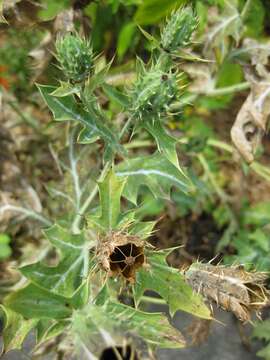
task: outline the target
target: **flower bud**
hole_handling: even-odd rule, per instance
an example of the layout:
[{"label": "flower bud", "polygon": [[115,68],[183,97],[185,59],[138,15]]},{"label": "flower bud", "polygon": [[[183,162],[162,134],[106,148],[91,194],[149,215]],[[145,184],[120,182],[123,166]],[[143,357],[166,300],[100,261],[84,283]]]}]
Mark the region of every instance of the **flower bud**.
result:
[{"label": "flower bud", "polygon": [[155,65],[150,69],[143,68],[131,91],[132,103],[132,113],[135,118],[143,119],[151,117],[159,117],[166,112],[171,103],[176,100],[176,97],[178,93],[178,86],[177,75],[171,72],[163,72],[158,65]]},{"label": "flower bud", "polygon": [[161,34],[161,44],[163,49],[170,52],[174,52],[180,49],[189,45],[191,40],[192,33],[196,29],[197,23],[197,19],[194,13],[190,7],[180,8],[172,14],[170,18],[167,22]]},{"label": "flower bud", "polygon": [[58,39],[56,42],[56,50],[57,52],[56,57],[60,64],[61,69],[67,78],[68,79],[73,82],[80,82],[84,80],[89,74],[93,65],[93,53],[92,48],[89,42],[84,39],[82,39],[76,35],[68,34],[63,37]]}]

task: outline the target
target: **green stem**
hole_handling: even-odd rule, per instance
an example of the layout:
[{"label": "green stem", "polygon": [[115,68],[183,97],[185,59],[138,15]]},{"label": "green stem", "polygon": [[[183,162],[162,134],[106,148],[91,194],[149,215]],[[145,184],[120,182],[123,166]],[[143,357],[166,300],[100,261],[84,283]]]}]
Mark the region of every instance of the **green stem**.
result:
[{"label": "green stem", "polygon": [[128,129],[132,121],[132,117],[129,117],[127,121],[125,123],[120,133],[120,134],[119,141]]},{"label": "green stem", "polygon": [[[80,233],[80,225],[84,214],[95,197],[97,195],[98,191],[98,186],[97,183],[87,198],[79,209],[78,213],[75,217],[71,227],[73,233],[76,234]],[[98,182],[101,181],[108,170],[111,164],[110,162],[107,162],[104,167],[98,179]]]},{"label": "green stem", "polygon": [[250,88],[250,86],[249,82],[245,82],[241,83],[233,85],[226,87],[214,89],[207,92],[206,91],[206,95],[211,96],[221,96],[231,94],[233,93],[242,91]]},{"label": "green stem", "polygon": [[152,142],[149,140],[137,140],[133,141],[124,145],[125,148],[127,149],[131,149],[145,147],[149,147],[153,146],[153,142]]},{"label": "green stem", "polygon": [[231,94],[245,90],[249,89],[251,85],[247,82],[243,82],[243,83],[236,84],[231,86],[209,90],[204,93],[196,93],[186,96],[185,96],[178,102],[172,104],[170,108],[171,111],[176,110],[195,101],[199,96],[212,96],[210,97],[221,96]]},{"label": "green stem", "polygon": [[216,192],[220,198],[222,202],[227,203],[228,201],[227,195],[225,194],[216,181],[216,180],[212,173],[206,160],[204,156],[201,153],[197,155],[198,159],[200,162],[213,187]]},{"label": "green stem", "polygon": [[167,303],[164,299],[160,298],[155,298],[147,296],[142,296],[141,299],[142,302],[161,305],[166,305]]}]

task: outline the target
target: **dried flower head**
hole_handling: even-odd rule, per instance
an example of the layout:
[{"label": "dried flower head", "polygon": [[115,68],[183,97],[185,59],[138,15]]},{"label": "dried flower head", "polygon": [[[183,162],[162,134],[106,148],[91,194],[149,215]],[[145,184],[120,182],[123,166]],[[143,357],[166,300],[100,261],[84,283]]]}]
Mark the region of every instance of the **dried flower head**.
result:
[{"label": "dried flower head", "polygon": [[93,65],[93,53],[91,45],[87,40],[81,38],[76,35],[68,34],[63,37],[58,38],[56,42],[56,57],[60,64],[62,70],[66,77],[70,80],[74,82],[80,82],[86,78],[89,74]]},{"label": "dried flower head", "polygon": [[101,239],[100,239],[97,250],[97,254],[98,260],[101,266],[105,271],[109,272],[110,276],[116,276],[121,275],[126,279],[131,282],[135,282],[135,276],[136,270],[143,266],[145,262],[144,247],[144,241],[136,236],[127,234],[122,232],[111,232],[110,234]]},{"label": "dried flower head", "polygon": [[193,33],[197,26],[197,19],[194,13],[190,7],[180,8],[172,14],[163,30],[161,34],[161,45],[163,49],[170,52],[174,52],[180,49],[189,45],[191,40],[192,33]]},{"label": "dried flower head", "polygon": [[258,314],[261,308],[266,305],[269,297],[269,293],[264,286],[264,283],[269,275],[261,272],[248,272],[241,266],[232,266],[228,267],[220,265],[216,266],[209,264],[205,264],[198,262],[191,265],[185,273],[186,279],[194,290],[202,294],[210,302],[214,301],[225,310],[230,311],[240,320],[244,322],[250,321],[250,316],[252,311],[255,310]]}]

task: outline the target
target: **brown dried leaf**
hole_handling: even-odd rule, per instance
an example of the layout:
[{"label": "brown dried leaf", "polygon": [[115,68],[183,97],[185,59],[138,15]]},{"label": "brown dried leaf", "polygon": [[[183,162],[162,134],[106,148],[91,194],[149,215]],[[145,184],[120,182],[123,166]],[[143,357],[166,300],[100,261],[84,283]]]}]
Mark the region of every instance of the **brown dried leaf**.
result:
[{"label": "brown dried leaf", "polygon": [[245,68],[245,76],[250,85],[250,93],[241,108],[237,116],[234,124],[231,130],[231,137],[234,144],[244,159],[250,164],[254,159],[254,154],[259,144],[260,144],[267,127],[268,116],[270,115],[270,74],[267,69],[267,65],[269,61],[270,50],[268,44],[262,44],[258,43],[254,40],[246,39],[243,48],[250,56],[250,60],[251,66]]},{"label": "brown dried leaf", "polygon": [[195,319],[186,330],[187,330],[187,333],[191,338],[190,346],[197,346],[204,343],[207,339],[209,335],[211,325],[212,321],[211,320],[201,319]]},{"label": "brown dried leaf", "polygon": [[121,275],[130,282],[134,283],[135,279],[135,274],[138,269],[145,264],[144,245],[144,241],[136,236],[131,235],[121,232],[113,232],[101,239],[100,239],[97,250],[97,255],[101,266],[104,270],[108,272],[110,276],[116,276]]},{"label": "brown dried leaf", "polygon": [[246,272],[242,266],[236,266],[226,267],[220,265],[216,266],[209,264],[205,264],[197,262],[191,265],[189,269],[185,273],[187,280],[194,290],[200,293],[211,302],[214,301],[225,310],[230,311],[241,321],[246,322],[250,320],[250,315],[253,310],[258,311],[268,302],[269,294],[264,285],[264,283],[268,276],[266,273],[256,272]]}]

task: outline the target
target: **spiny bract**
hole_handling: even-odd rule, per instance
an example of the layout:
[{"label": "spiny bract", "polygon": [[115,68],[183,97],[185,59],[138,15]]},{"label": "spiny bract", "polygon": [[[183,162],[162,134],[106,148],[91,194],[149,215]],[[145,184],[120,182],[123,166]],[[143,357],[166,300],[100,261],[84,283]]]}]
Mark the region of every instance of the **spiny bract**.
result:
[{"label": "spiny bract", "polygon": [[191,40],[192,33],[196,29],[197,25],[197,19],[193,11],[190,7],[185,8],[181,8],[174,12],[168,21],[161,34],[161,45],[163,49],[170,52],[174,52],[180,49],[189,45]]},{"label": "spiny bract", "polygon": [[142,120],[149,118],[153,119],[156,117],[161,117],[168,109],[171,103],[175,100],[178,93],[178,75],[170,71],[168,72],[163,72],[159,64],[154,64],[151,69],[147,69],[143,66],[131,91],[132,103],[133,106],[131,112],[135,118]]},{"label": "spiny bract", "polygon": [[86,78],[89,74],[93,65],[93,51],[90,43],[84,39],[79,38],[77,35],[68,34],[63,37],[57,39],[56,44],[56,50],[57,52],[56,57],[60,64],[61,69],[67,78],[68,79],[74,82],[80,82]]}]

